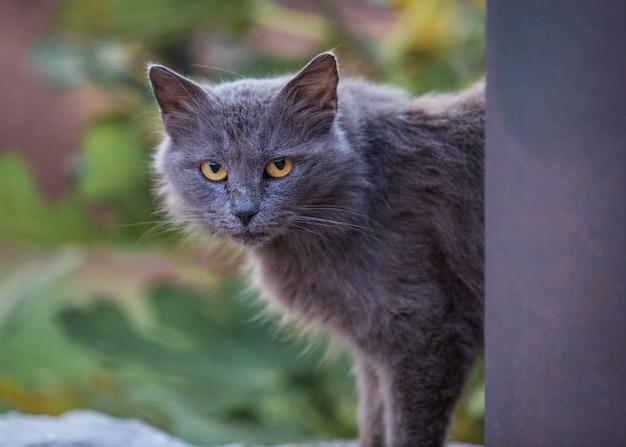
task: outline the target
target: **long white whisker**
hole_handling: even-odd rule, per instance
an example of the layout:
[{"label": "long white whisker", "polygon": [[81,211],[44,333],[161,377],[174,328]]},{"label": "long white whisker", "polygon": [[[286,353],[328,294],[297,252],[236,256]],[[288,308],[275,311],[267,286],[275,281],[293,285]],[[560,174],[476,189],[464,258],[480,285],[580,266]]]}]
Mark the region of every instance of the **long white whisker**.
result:
[{"label": "long white whisker", "polygon": [[179,231],[182,226],[196,228],[204,223],[204,219],[197,216],[183,216],[181,217],[168,219],[160,221],[146,222],[146,224],[156,224],[141,235],[135,244],[138,244],[150,237],[154,237],[165,233]]},{"label": "long white whisker", "polygon": [[[331,212],[345,214],[345,217],[349,220],[353,220],[357,217],[368,223],[371,227],[369,229],[372,227],[381,229],[383,227],[368,215],[352,209],[340,206],[330,205],[310,205],[306,206],[301,206],[296,209],[300,212],[325,212],[323,213]],[[349,224],[359,226],[359,225],[355,223],[340,221]],[[317,216],[308,216],[312,218]],[[324,217],[318,217],[321,219]],[[365,226],[361,227],[365,229]]]},{"label": "long white whisker", "polygon": [[336,226],[349,228],[355,230],[361,231],[366,234],[371,232],[371,228],[347,222],[330,219],[308,216],[294,216],[293,219],[302,222],[330,226]]},{"label": "long white whisker", "polygon": [[[298,229],[298,230],[305,231],[314,235],[333,245],[338,248],[342,248],[337,243],[327,236],[316,231],[310,228],[292,223],[291,226]],[[291,229],[289,229],[290,234],[292,234],[303,239],[304,239],[300,233]],[[308,243],[309,241],[304,240]]]},{"label": "long white whisker", "polygon": [[369,216],[361,212],[348,208],[339,206],[327,205],[308,205],[306,206],[302,206],[298,207],[299,210],[322,211],[336,211],[364,218],[369,219]]}]

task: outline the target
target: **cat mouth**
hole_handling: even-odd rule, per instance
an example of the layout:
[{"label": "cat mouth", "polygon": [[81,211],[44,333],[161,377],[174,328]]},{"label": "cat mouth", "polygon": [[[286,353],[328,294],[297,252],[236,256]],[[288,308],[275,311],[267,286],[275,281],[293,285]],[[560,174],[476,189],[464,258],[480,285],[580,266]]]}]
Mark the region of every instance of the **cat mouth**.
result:
[{"label": "cat mouth", "polygon": [[267,242],[270,238],[270,234],[266,232],[255,232],[247,230],[237,233],[231,234],[231,238],[236,242],[246,246],[258,246],[262,245]]}]

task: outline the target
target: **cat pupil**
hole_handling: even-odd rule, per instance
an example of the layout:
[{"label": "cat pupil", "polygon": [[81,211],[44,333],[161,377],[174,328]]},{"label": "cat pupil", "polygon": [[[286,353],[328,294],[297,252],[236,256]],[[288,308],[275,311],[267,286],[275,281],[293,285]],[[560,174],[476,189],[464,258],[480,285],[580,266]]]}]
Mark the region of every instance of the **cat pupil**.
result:
[{"label": "cat pupil", "polygon": [[210,162],[209,165],[210,168],[213,173],[218,173],[221,168],[222,167],[218,164],[214,162]]},{"label": "cat pupil", "polygon": [[279,158],[274,160],[274,164],[279,170],[283,170],[285,166],[285,159],[283,158]]}]

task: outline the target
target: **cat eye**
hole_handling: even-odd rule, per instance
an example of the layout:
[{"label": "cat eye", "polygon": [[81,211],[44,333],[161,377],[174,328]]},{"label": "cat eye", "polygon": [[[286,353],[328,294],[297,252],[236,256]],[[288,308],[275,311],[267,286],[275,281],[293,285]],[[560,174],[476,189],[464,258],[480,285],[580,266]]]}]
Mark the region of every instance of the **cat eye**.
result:
[{"label": "cat eye", "polygon": [[208,180],[215,181],[223,181],[227,178],[227,173],[225,169],[219,164],[215,162],[205,162],[200,165],[200,169],[202,173]]},{"label": "cat eye", "polygon": [[293,167],[293,162],[291,158],[286,157],[284,158],[276,158],[266,165],[265,171],[267,175],[273,178],[281,178],[285,176],[290,173]]}]

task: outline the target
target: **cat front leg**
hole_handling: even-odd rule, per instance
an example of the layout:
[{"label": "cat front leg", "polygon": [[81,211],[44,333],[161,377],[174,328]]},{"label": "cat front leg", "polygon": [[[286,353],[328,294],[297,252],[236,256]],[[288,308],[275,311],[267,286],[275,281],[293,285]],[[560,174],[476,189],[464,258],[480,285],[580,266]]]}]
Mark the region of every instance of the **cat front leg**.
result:
[{"label": "cat front leg", "polygon": [[360,447],[385,447],[384,419],[383,406],[383,398],[380,387],[381,383],[378,372],[371,361],[362,355],[358,355],[356,364],[357,382],[359,394],[359,406],[358,410],[359,434]]},{"label": "cat front leg", "polygon": [[385,425],[386,447],[441,447],[445,440],[453,408],[462,391],[472,358],[465,349],[453,340],[445,340],[405,353],[401,360],[384,365],[381,371],[380,382],[385,410]]}]

